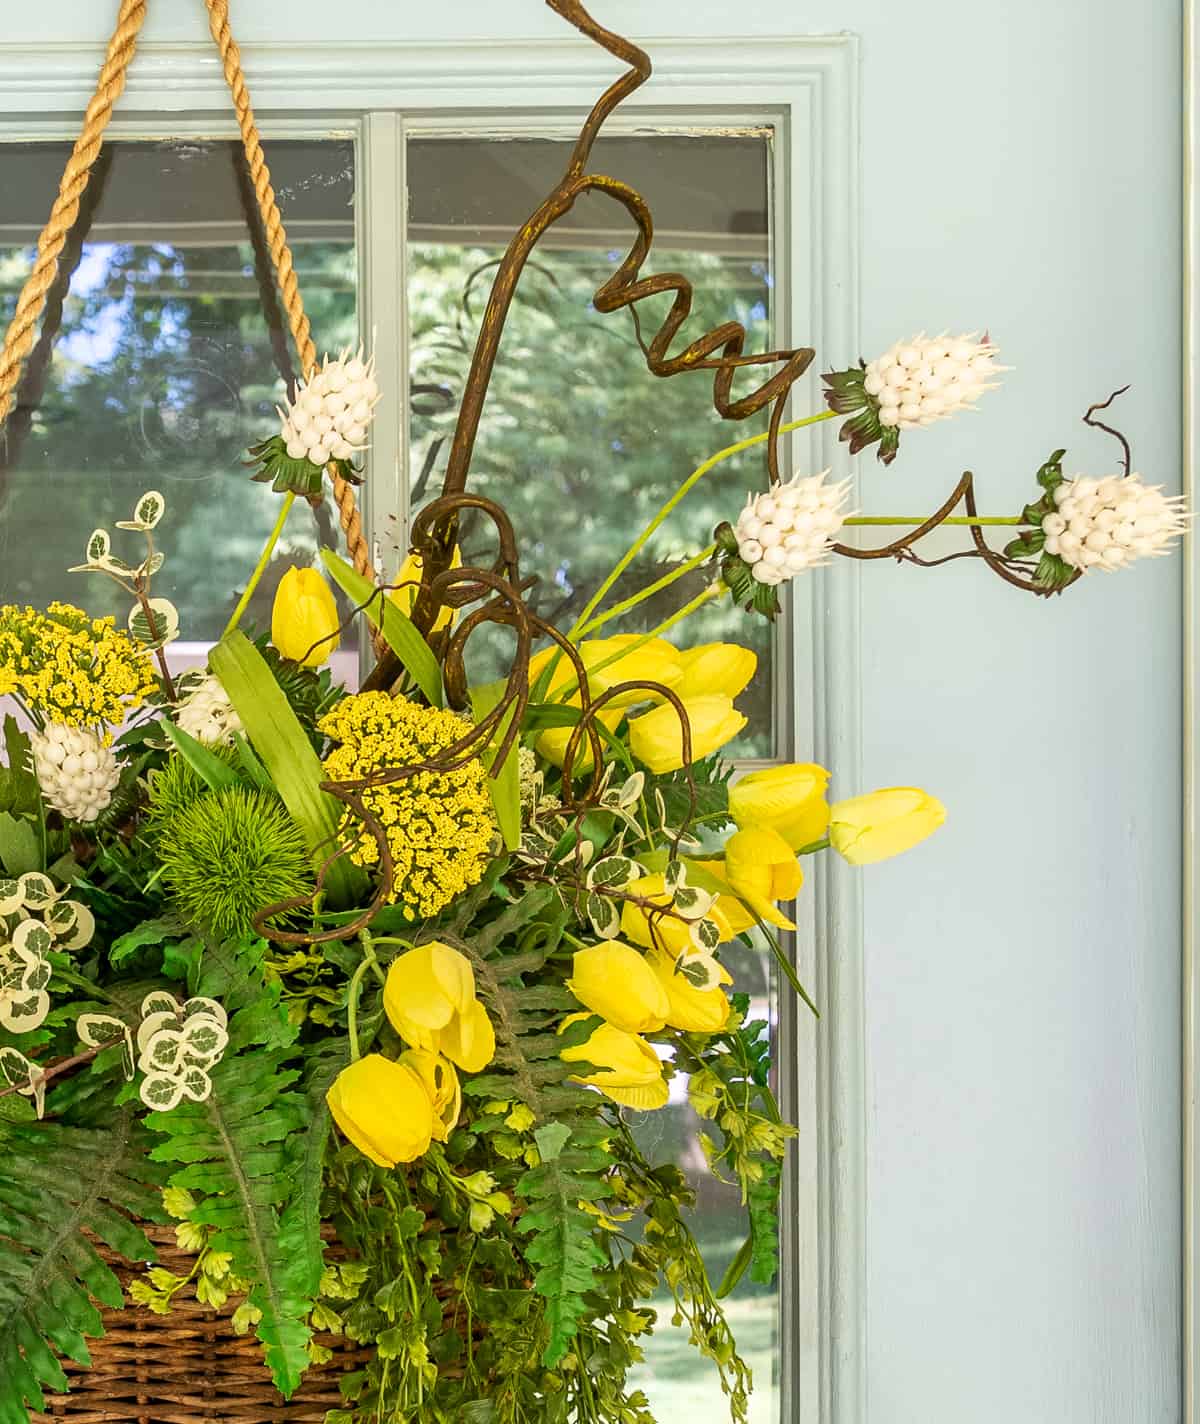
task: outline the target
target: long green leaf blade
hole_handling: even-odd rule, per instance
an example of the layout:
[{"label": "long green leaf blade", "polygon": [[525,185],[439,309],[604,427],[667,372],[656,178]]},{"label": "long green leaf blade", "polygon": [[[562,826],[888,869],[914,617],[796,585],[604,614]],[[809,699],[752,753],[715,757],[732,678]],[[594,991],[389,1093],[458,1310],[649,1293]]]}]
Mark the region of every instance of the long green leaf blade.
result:
[{"label": "long green leaf blade", "polygon": [[[314,749],[261,654],[241,632],[234,629],[211,650],[210,663],[238,713],[256,753],[266,767],[283,802],[303,834],[318,869],[335,850],[341,817],[338,803],[319,788],[326,776]],[[363,894],[365,874],[343,855],[330,866],[324,885],[330,904],[335,908],[351,905]]]},{"label": "long green leaf blade", "polygon": [[[488,746],[480,755],[489,772],[487,784],[506,850],[515,851],[520,844],[521,824],[519,769],[519,738],[515,740],[501,766],[495,765],[498,746],[510,726],[516,709],[509,710]],[[506,683],[499,681],[469,690],[475,721],[480,722],[497,706],[504,694]]]},{"label": "long green leaf blade", "polygon": [[331,550],[323,548],[320,552],[326,570],[356,607],[362,608],[372,625],[380,629],[389,646],[432,706],[443,706],[441,672],[436,656],[409,618],[384,593]]},{"label": "long green leaf blade", "polygon": [[207,785],[213,790],[217,791],[239,784],[239,777],[236,771],[188,733],[165,718],[162,725],[168,736],[182,756]]}]

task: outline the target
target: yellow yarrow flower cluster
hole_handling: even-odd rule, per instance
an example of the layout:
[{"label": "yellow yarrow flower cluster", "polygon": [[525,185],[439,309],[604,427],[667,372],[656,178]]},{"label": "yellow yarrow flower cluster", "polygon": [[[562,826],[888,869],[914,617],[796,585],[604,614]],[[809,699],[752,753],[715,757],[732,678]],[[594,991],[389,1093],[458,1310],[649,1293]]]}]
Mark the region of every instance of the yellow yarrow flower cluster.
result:
[{"label": "yellow yarrow flower cluster", "polygon": [[[394,882],[390,898],[418,917],[429,918],[481,878],[491,851],[495,825],[482,764],[476,758],[454,771],[425,772],[365,791],[364,804],[384,825],[394,864]],[[455,713],[423,707],[379,691],[348,695],[317,725],[337,745],[324,760],[325,775],[336,782],[368,778],[374,771],[433,761],[467,732],[471,725]],[[368,867],[378,864],[379,853],[375,838],[366,830],[350,852],[355,863]]]},{"label": "yellow yarrow flower cluster", "polygon": [[124,631],[117,630],[111,617],[93,619],[85,611],[66,603],[51,603],[45,613],[30,607],[0,606],[0,695],[16,694],[33,710],[50,721],[76,728],[120,723],[128,712],[142,704],[155,687],[154,671],[148,654]]}]

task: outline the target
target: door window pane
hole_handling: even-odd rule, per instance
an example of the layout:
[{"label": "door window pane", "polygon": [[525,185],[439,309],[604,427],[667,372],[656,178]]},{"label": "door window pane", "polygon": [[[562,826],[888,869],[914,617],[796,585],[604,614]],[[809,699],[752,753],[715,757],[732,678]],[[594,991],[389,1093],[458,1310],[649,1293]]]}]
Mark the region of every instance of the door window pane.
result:
[{"label": "door window pane", "polygon": [[[171,140],[106,144],[66,246],[42,331],[0,449],[0,601],[43,605],[59,597],[125,619],[128,597],[104,579],[64,572],[81,559],[88,532],[128,517],[139,492],[157,487],[169,502],[160,541],[168,560],[153,589],[179,606],[182,640],[170,650],[176,663],[195,662],[220,634],[277,513],[280,496],[252,480],[243,464],[248,446],[274,433],[294,356],[275,292],[239,142]],[[353,143],[347,140],[269,142],[267,152],[303,295],[320,350],[357,340]],[[0,146],[0,317],[7,324],[30,266],[37,237],[53,200],[70,146],[38,143]],[[319,540],[337,546],[337,525],[328,505],[315,513],[300,500],[288,522],[283,545],[251,605],[248,623],[265,629],[277,579],[288,562],[308,563]],[[344,644],[339,657],[352,670],[355,652]]]},{"label": "door window pane", "polygon": [[[516,525],[524,572],[541,580],[530,598],[539,614],[567,628],[632,539],[690,472],[712,452],[766,426],[723,423],[712,409],[711,373],[657,379],[648,372],[628,312],[601,316],[591,296],[626,255],[632,232],[622,209],[590,194],[550,233],[531,259],[509,318],[479,435],[469,488],[502,504]],[[549,139],[430,137],[409,140],[410,500],[414,509],[438,494],[463,385],[495,266],[508,240],[563,172],[571,144]],[[769,349],[773,280],[770,268],[769,135],[649,135],[599,140],[592,167],[633,183],[655,215],[657,238],[647,272],[682,271],[695,285],[692,336],[733,318],[748,326],[747,351]],[[641,1116],[636,1130],[657,1160],[674,1160],[687,1172],[698,1194],[693,1226],[714,1281],[719,1281],[746,1234],[739,1192],[708,1172],[683,1076],[678,1076],[667,1109]],[[736,516],[748,489],[762,486],[761,448],[719,466],[682,504],[612,593],[614,601],[640,589],[707,546],[718,521]],[[688,1345],[687,1331],[670,1326],[671,1304],[664,1298],[638,1381],[659,1418],[723,1424],[729,1413],[711,1365]],[[755,1371],[751,1424],[778,1424],[779,1295],[744,1279],[727,1306],[743,1354]],[[722,638],[755,644],[761,667],[744,704],[752,723],[736,754],[773,756],[770,629],[725,603],[691,619],[681,632],[687,644]],[[739,989],[752,995],[750,1017],[774,1023],[772,978],[764,955],[740,948],[725,957]],[[646,631],[703,588],[706,576],[697,572],[603,631]],[[464,556],[494,557],[486,528],[463,523]],[[648,340],[671,301],[666,295],[640,312]],[[498,676],[510,645],[500,638],[483,676]]]}]

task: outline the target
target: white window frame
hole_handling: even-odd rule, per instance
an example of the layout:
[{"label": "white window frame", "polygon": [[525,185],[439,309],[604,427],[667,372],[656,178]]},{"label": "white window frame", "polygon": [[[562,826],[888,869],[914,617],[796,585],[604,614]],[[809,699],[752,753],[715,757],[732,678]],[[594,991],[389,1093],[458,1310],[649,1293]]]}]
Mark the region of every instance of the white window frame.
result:
[{"label": "white window frame", "polygon": [[[362,328],[373,333],[383,390],[402,391],[406,367],[404,151],[410,133],[570,132],[618,69],[617,62],[577,36],[546,41],[430,44],[244,45],[242,57],[269,159],[271,138],[354,136],[356,143]],[[784,1019],[778,1049],[784,1110],[800,1127],[800,1147],[786,1176],[782,1208],[781,1420],[789,1424],[866,1424],[865,1343],[865,1158],[866,1108],[861,897],[857,878],[826,856],[803,895],[797,967],[823,1008],[820,1024],[796,1013]],[[667,126],[771,125],[775,131],[772,174],[778,340],[816,347],[819,359],[798,389],[797,414],[820,406],[818,370],[848,364],[859,352],[858,51],[854,36],[655,40],[653,79],[608,122],[606,134]],[[801,580],[780,641],[776,692],[784,755],[824,763],[842,788],[861,785],[858,567],[840,559],[816,578]],[[141,44],[109,134],[114,138],[237,137],[216,52],[204,44]],[[0,45],[0,141],[73,139],[102,57],[102,45]],[[377,421],[364,509],[369,528],[375,511],[406,513],[407,407],[401,400],[394,420]],[[832,421],[794,438],[792,453],[804,468],[853,473]]]}]

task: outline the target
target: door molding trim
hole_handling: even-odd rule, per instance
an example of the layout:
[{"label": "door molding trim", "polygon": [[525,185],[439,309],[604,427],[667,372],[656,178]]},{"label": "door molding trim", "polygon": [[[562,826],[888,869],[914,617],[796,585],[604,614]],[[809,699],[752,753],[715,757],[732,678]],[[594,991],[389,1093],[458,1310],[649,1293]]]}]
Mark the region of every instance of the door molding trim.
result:
[{"label": "door molding trim", "polygon": [[[1200,1061],[1200,909],[1197,898],[1198,874],[1197,807],[1200,802],[1200,765],[1195,722],[1200,703],[1200,545],[1194,535],[1184,542],[1183,615],[1183,768],[1182,1043],[1181,1082],[1182,1122],[1182,1418],[1185,1424],[1200,1424],[1200,1287],[1196,1259],[1198,1223],[1200,1219],[1200,1108],[1196,1079]],[[1200,457],[1200,201],[1193,172],[1200,121],[1200,33],[1197,29],[1197,0],[1185,0],[1183,31],[1184,115],[1182,188],[1184,216],[1183,442],[1182,488],[1190,509],[1197,509],[1197,461]]]},{"label": "door molding trim", "polygon": [[[799,1018],[780,1044],[781,1067],[802,1142],[817,1143],[816,1161],[794,1162],[785,1177],[781,1419],[793,1424],[866,1424],[866,1098],[861,877],[830,855],[813,872],[812,935],[801,935],[796,955],[823,1005],[821,1022]],[[642,39],[654,59],[654,77],[621,111],[627,127],[702,114],[709,125],[749,114],[769,114],[786,140],[775,164],[781,245],[786,243],[788,279],[781,304],[788,337],[817,348],[823,369],[842,368],[859,356],[859,49],[855,35]],[[245,44],[242,57],[264,133],[281,132],[307,112],[306,133],[365,123],[364,173],[401,147],[402,131],[453,116],[496,116],[496,127],[553,113],[576,120],[617,71],[615,61],[577,38],[534,41],[397,44]],[[791,612],[792,656],[783,676],[793,694],[792,747],[799,760],[819,760],[842,786],[861,785],[861,698],[858,563],[842,559],[797,590]],[[234,127],[217,52],[207,44],[140,45],[114,119],[112,134],[139,132],[161,119],[163,132],[225,137]],[[8,141],[67,136],[91,94],[103,44],[0,45],[0,137]],[[364,234],[366,325],[379,304],[392,322],[403,312],[403,261]],[[794,436],[793,457],[803,468],[855,472],[831,422]],[[400,505],[405,487],[403,426],[399,426],[380,471]],[[401,176],[369,205],[398,218],[404,208]],[[797,409],[820,407],[819,382],[812,371],[797,388]],[[405,332],[386,340],[391,367],[404,369]]]}]

